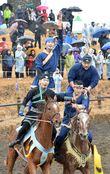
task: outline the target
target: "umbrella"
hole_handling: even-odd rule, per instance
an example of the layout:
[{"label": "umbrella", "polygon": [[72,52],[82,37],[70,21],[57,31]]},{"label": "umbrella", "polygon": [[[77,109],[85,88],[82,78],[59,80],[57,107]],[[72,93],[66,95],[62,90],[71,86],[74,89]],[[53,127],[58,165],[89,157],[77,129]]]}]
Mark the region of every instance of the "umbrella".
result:
[{"label": "umbrella", "polygon": [[63,49],[63,53],[64,55],[67,49],[72,49],[72,46],[71,45],[67,43],[63,43],[63,47],[62,51]]},{"label": "umbrella", "polygon": [[46,21],[48,22],[44,22],[42,25],[43,28],[47,29],[51,29],[51,27],[53,24],[56,31],[58,28],[57,23],[53,21]]},{"label": "umbrella", "polygon": [[28,4],[25,8],[25,9],[28,8],[35,8],[35,5],[33,4]]},{"label": "umbrella", "polygon": [[7,5],[12,12],[13,7],[8,3],[5,3],[1,5],[0,8],[3,12],[4,11],[6,9]]},{"label": "umbrella", "polygon": [[18,25],[17,21],[15,24],[14,22],[11,26],[9,31],[10,35],[14,35],[13,34],[16,30],[18,26]]},{"label": "umbrella", "polygon": [[4,30],[0,30],[0,36],[3,35],[8,34],[8,32]]},{"label": "umbrella", "polygon": [[32,52],[30,51],[33,50],[35,51],[35,55],[36,55],[41,52],[44,51],[40,49],[36,47],[37,48],[29,48],[26,52],[27,56],[28,55]]},{"label": "umbrella", "polygon": [[77,48],[84,46],[85,44],[85,42],[80,40],[75,40],[77,41],[74,41],[71,43],[72,47],[79,47]]},{"label": "umbrella", "polygon": [[34,41],[31,37],[27,36],[23,36],[19,37],[16,41],[16,43],[19,42],[21,43],[21,45],[25,43],[27,41],[29,41],[34,42]]},{"label": "umbrella", "polygon": [[110,32],[110,30],[107,28],[103,28],[96,30],[93,34],[93,38],[98,38],[102,35],[103,31],[105,34],[109,34]]},{"label": "umbrella", "polygon": [[34,33],[35,29],[35,25],[38,24],[40,29],[41,29],[41,35],[42,33],[42,29],[43,29],[41,24],[37,22],[31,22],[33,23],[29,26],[29,30]]},{"label": "umbrella", "polygon": [[62,13],[66,12],[67,15],[69,15],[69,11],[67,11],[67,8],[63,8],[61,9]]},{"label": "umbrella", "polygon": [[28,26],[28,25],[27,21],[26,21],[22,19],[18,19],[14,20],[11,24],[18,23],[18,29],[20,25],[24,25],[22,26],[26,29]]},{"label": "umbrella", "polygon": [[76,6],[72,6],[72,7],[67,8],[67,11],[80,12],[83,10],[81,9],[80,8]]},{"label": "umbrella", "polygon": [[39,16],[36,20],[36,22],[40,22],[42,18],[43,17],[45,21],[45,17],[46,18],[43,14],[42,16]]},{"label": "umbrella", "polygon": [[37,6],[36,9],[39,11],[47,10],[48,8],[48,6],[47,6],[39,5],[41,6]]},{"label": "umbrella", "polygon": [[107,42],[109,43],[104,44],[102,48],[101,49],[105,50],[110,49],[110,42]]}]

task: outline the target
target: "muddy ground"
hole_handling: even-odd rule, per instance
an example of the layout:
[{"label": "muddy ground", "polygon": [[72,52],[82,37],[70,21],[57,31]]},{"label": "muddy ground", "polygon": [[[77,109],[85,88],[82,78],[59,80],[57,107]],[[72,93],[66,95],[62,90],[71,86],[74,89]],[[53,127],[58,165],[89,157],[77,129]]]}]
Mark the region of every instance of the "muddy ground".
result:
[{"label": "muddy ground", "polygon": [[[97,147],[98,151],[101,156],[102,161],[102,165],[104,173],[105,174],[110,174],[109,170],[110,162],[110,133],[109,135],[110,129],[110,124],[109,122],[107,123],[95,123],[90,125],[90,129],[94,137],[93,142]],[[8,169],[7,166],[4,166],[4,161],[7,154],[8,148],[8,144],[9,132],[2,130],[4,129],[0,127],[0,135],[3,135],[0,138],[0,174],[6,174],[8,173]],[[56,173],[62,174],[63,172],[63,170],[62,165],[61,165],[56,162],[54,162],[51,167],[51,174],[58,174]],[[23,172],[24,168],[22,167],[20,163],[21,161],[19,158],[15,165],[13,172],[13,174],[23,174]],[[91,164],[91,174],[95,173],[94,172],[94,168],[93,159],[92,157]],[[41,174],[42,173],[39,167],[37,170],[37,173]],[[76,174],[80,174],[80,172],[78,171],[76,171]]]}]

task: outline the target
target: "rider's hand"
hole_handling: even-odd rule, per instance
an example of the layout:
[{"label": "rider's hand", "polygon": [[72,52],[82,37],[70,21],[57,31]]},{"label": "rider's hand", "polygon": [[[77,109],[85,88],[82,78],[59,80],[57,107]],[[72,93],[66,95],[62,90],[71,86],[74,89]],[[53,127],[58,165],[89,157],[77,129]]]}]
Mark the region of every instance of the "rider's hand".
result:
[{"label": "rider's hand", "polygon": [[72,97],[72,102],[77,101],[76,97]]},{"label": "rider's hand", "polygon": [[77,106],[77,105],[72,103],[72,108],[75,108],[76,110]]},{"label": "rider's hand", "polygon": [[19,116],[24,116],[24,111],[19,111]]}]

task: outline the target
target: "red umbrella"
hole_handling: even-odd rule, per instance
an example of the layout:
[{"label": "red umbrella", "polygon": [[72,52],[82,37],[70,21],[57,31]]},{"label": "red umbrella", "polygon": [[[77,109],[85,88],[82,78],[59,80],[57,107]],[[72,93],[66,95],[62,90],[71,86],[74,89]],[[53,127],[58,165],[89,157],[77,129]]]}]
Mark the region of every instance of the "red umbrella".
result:
[{"label": "red umbrella", "polygon": [[41,5],[39,6],[38,6],[35,8],[39,11],[41,11],[46,10],[50,7]]},{"label": "red umbrella", "polygon": [[18,26],[18,25],[17,21],[15,24],[14,22],[11,26],[9,32],[11,36],[16,30]]}]

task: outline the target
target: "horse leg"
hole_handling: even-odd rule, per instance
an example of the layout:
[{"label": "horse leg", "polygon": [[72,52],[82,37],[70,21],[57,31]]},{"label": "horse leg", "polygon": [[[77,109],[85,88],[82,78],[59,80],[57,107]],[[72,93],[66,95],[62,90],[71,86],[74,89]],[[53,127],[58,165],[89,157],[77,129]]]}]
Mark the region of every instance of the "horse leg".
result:
[{"label": "horse leg", "polygon": [[63,174],[74,174],[76,169],[73,169],[73,166],[72,168],[68,166],[68,167],[63,166]]},{"label": "horse leg", "polygon": [[82,166],[80,170],[83,174],[90,174],[90,164],[91,163],[87,162],[85,167],[83,168]]},{"label": "horse leg", "polygon": [[[28,174],[36,174],[37,165],[34,163],[33,163],[32,159],[29,158],[28,161],[29,172],[31,172]],[[27,173],[26,172],[26,174],[27,174]]]},{"label": "horse leg", "polygon": [[24,174],[30,174],[29,169],[29,167],[27,165],[26,168],[24,170]]},{"label": "horse leg", "polygon": [[43,174],[50,174],[50,162],[43,164],[41,167]]},{"label": "horse leg", "polygon": [[14,149],[10,148],[9,147],[7,158],[8,172],[8,174],[12,174],[12,171],[16,160],[18,156],[18,154]]}]

